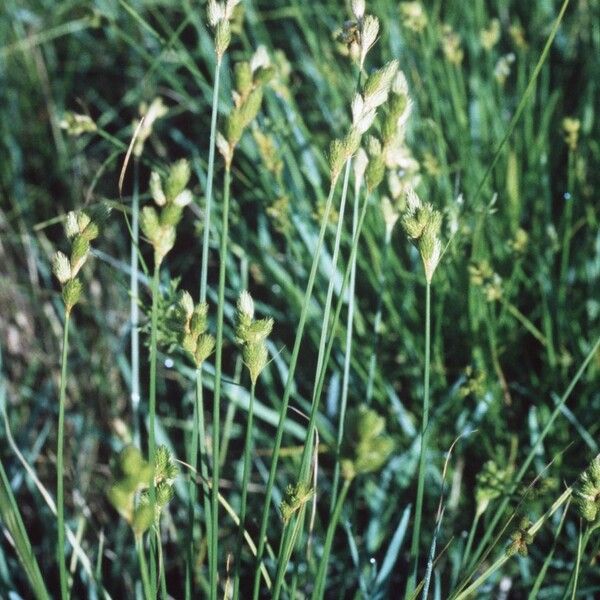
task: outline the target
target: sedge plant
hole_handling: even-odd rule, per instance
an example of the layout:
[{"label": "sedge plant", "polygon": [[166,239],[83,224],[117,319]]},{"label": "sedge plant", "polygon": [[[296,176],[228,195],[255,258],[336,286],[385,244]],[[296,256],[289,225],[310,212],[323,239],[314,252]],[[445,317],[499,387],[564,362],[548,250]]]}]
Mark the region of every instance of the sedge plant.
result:
[{"label": "sedge plant", "polygon": [[80,301],[83,291],[83,286],[79,273],[89,257],[92,241],[98,237],[101,226],[107,215],[106,210],[95,214],[82,211],[68,213],[66,218],[65,232],[70,244],[70,252],[68,256],[60,251],[55,253],[52,260],[52,271],[61,285],[64,310],[63,339],[62,343],[57,442],[57,466],[56,470],[57,492],[57,517],[58,537],[56,553],[59,569],[61,599],[66,600],[69,596],[69,585],[65,559],[64,476],[64,430],[68,359],[69,326],[72,310]]}]

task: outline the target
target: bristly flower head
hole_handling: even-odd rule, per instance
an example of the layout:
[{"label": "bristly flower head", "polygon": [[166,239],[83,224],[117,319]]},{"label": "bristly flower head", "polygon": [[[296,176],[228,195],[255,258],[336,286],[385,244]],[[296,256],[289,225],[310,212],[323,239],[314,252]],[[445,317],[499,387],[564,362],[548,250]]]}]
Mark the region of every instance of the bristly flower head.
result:
[{"label": "bristly flower head", "polygon": [[176,227],[182,218],[183,210],[192,200],[192,193],[187,187],[191,173],[188,160],[180,160],[170,166],[167,176],[163,178],[156,172],[151,172],[150,183],[150,192],[155,203],[160,208],[160,212],[153,207],[143,207],[140,218],[140,225],[144,235],[154,248],[155,265],[160,265],[167,254],[173,247],[176,239]]},{"label": "bristly flower head", "polygon": [[597,522],[600,509],[600,455],[595,457],[591,464],[581,475],[575,488],[574,495],[575,502],[579,512],[584,519],[589,522]]},{"label": "bristly flower head", "polygon": [[570,150],[574,152],[577,149],[581,123],[579,119],[570,117],[565,117],[562,122],[562,126],[565,140]]},{"label": "bristly flower head", "polygon": [[268,352],[266,344],[266,340],[273,328],[273,319],[269,318],[254,320],[254,303],[249,293],[244,290],[240,295],[237,303],[236,320],[236,340],[242,349],[243,360],[249,372],[253,386],[255,385],[260,374],[267,364],[268,360]]},{"label": "bristly flower head", "polygon": [[175,317],[176,324],[178,331],[179,345],[187,354],[194,363],[196,368],[200,368],[205,360],[212,354],[215,345],[215,341],[212,335],[207,332],[208,328],[207,322],[208,308],[208,303],[200,303],[195,306],[191,296],[186,290],[180,294]]},{"label": "bristly flower head", "polygon": [[61,129],[66,130],[67,134],[74,137],[77,137],[85,133],[95,132],[97,128],[96,124],[89,115],[78,114],[67,110],[64,114],[60,124]]},{"label": "bristly flower head", "polygon": [[235,9],[241,0],[227,0],[220,2],[216,0],[209,0],[207,8],[207,16],[209,24],[215,31],[215,50],[217,55],[217,59],[220,61],[227,50],[231,40],[231,22],[234,17],[234,13]]},{"label": "bristly flower head", "polygon": [[[112,505],[131,526],[136,538],[142,536],[144,532],[154,524],[158,524],[162,510],[174,495],[173,485],[179,471],[172,458],[169,451],[164,445],[157,448],[154,469],[143,457],[139,449],[134,446],[127,446],[120,453],[113,468],[113,482],[108,489],[107,496]],[[155,504],[151,505],[149,490],[151,484],[155,485]]]},{"label": "bristly flower head", "polygon": [[227,167],[231,166],[234,152],[245,130],[256,117],[261,105],[265,87],[274,76],[275,70],[271,63],[269,56],[264,46],[259,46],[250,61],[243,61],[235,64],[235,88],[233,92],[234,107],[226,120],[224,132],[217,135],[217,146],[225,161]]},{"label": "bristly flower head", "polygon": [[413,188],[409,188],[406,192],[406,202],[407,208],[402,217],[402,225],[406,234],[419,251],[424,267],[427,282],[430,284],[434,273],[441,257],[441,241],[439,237],[442,223],[442,214],[436,210],[428,203],[423,204]]},{"label": "bristly flower head", "polygon": [[78,275],[89,256],[92,241],[98,237],[101,227],[108,216],[109,210],[103,206],[94,212],[72,211],[68,213],[65,225],[65,233],[71,244],[71,248],[69,256],[59,251],[55,253],[52,259],[52,271],[62,287],[62,295],[67,315],[71,312],[74,306],[79,302],[83,288]]},{"label": "bristly flower head", "polygon": [[284,523],[287,523],[296,512],[305,504],[310,500],[313,495],[313,491],[305,482],[300,482],[294,485],[290,484],[286,487],[283,499],[280,505],[281,512]]},{"label": "bristly flower head", "polygon": [[403,26],[416,33],[422,32],[426,27],[428,23],[428,18],[422,4],[417,1],[400,2],[400,10]]},{"label": "bristly flower head", "polygon": [[[168,110],[161,97],[156,97],[148,106],[145,102],[140,105],[140,116],[143,117],[143,122],[138,132],[133,149],[134,156],[138,157],[142,155],[143,149],[146,141],[152,133],[155,122],[166,114]],[[138,126],[136,121],[133,126]]]},{"label": "bristly flower head", "polygon": [[390,456],[394,448],[393,440],[385,432],[385,419],[364,404],[348,413],[346,431],[340,452],[341,456],[341,468],[344,479],[350,480],[359,475],[377,471],[383,466]]}]

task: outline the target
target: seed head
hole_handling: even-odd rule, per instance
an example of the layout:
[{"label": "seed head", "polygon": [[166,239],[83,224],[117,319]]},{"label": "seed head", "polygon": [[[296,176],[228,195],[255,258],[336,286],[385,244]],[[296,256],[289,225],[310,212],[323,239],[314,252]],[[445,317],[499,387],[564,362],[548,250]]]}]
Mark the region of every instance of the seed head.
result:
[{"label": "seed head", "polygon": [[584,519],[590,523],[597,521],[600,508],[600,455],[595,457],[591,464],[580,476],[579,480],[575,488],[574,494],[575,502],[579,512]]}]

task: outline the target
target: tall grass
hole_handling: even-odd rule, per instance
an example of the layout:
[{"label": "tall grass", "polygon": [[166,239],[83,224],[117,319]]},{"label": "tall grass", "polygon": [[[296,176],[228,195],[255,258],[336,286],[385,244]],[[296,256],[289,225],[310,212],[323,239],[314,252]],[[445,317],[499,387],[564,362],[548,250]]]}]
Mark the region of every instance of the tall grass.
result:
[{"label": "tall grass", "polygon": [[[0,596],[245,598],[414,597],[493,597],[510,580],[515,597],[595,597],[600,583],[591,565],[597,545],[599,470],[597,438],[600,251],[596,190],[600,184],[596,90],[600,74],[600,9],[594,2],[482,3],[322,1],[314,3],[256,0],[192,3],[134,1],[98,4],[7,1],[0,29],[0,248],[0,332],[2,399],[7,428],[0,466]],[[96,234],[64,214],[81,208],[91,215],[105,203],[115,209],[91,249]],[[71,253],[51,259],[66,221]],[[387,69],[405,74],[373,95]],[[199,304],[182,292],[199,288]],[[80,272],[82,251],[91,264]]]}]

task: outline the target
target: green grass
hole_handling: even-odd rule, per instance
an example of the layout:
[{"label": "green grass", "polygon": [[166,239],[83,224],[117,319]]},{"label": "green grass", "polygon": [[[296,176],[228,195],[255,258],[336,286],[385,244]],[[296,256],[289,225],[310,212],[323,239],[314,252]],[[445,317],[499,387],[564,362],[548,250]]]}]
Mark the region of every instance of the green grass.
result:
[{"label": "green grass", "polygon": [[[0,596],[59,597],[61,585],[57,546],[63,544],[70,597],[173,597],[222,596],[239,588],[239,597],[317,597],[421,597],[424,588],[432,598],[496,597],[502,577],[509,577],[513,597],[596,597],[600,581],[593,564],[600,537],[578,514],[578,478],[599,450],[600,223],[597,191],[600,187],[600,4],[596,1],[423,3],[428,23],[412,32],[396,0],[370,2],[365,9],[380,18],[379,38],[367,57],[359,89],[369,73],[395,57],[406,76],[413,104],[405,142],[418,166],[418,196],[443,214],[443,256],[432,280],[429,305],[420,254],[398,222],[388,237],[380,203],[395,187],[388,177],[369,195],[351,177],[330,183],[328,145],[348,132],[357,71],[334,34],[352,15],[341,2],[242,0],[243,14],[232,22],[231,44],[218,63],[204,2],[161,0],[96,1],[6,0],[0,25],[0,396],[10,431],[1,426]],[[146,457],[163,444],[180,463],[172,500],[163,510],[157,533],[136,537],[106,497],[120,449],[134,441]],[[65,248],[62,226],[67,211],[93,208],[103,201],[114,208],[80,276],[85,294],[70,316],[68,370],[60,377],[64,308],[50,265],[53,252]],[[137,210],[152,204],[148,183],[152,169],[162,174],[181,157],[190,161],[193,202],[185,207],[174,247],[152,279],[152,249],[141,234],[137,254]],[[235,64],[249,59],[262,44],[276,67],[258,113],[239,141],[230,170],[215,146],[215,131],[225,133],[234,104]],[[347,480],[348,416],[364,401],[382,417],[395,449],[384,464]],[[209,303],[208,331],[217,336],[217,350],[196,370],[174,342],[172,303],[176,286]],[[267,342],[269,361],[254,386],[244,374],[236,334],[236,301],[243,288],[251,291],[258,318],[273,317],[275,324]],[[128,164],[121,194],[117,183],[141,107],[160,95],[169,111],[155,122],[141,157]],[[284,525],[280,505],[288,485],[306,481],[312,490]],[[98,130],[71,137],[60,125],[67,111],[90,115]],[[576,142],[568,144],[563,118],[580,119]],[[499,18],[499,39],[487,49],[481,37]],[[526,557],[505,552],[529,531]],[[64,464],[58,422],[64,406]],[[499,61],[511,54],[504,79],[499,78]],[[460,436],[452,452],[443,484],[445,454]],[[131,320],[139,321],[139,345],[131,331]],[[413,168],[404,155],[402,177]],[[381,135],[381,108],[373,132]]]}]

